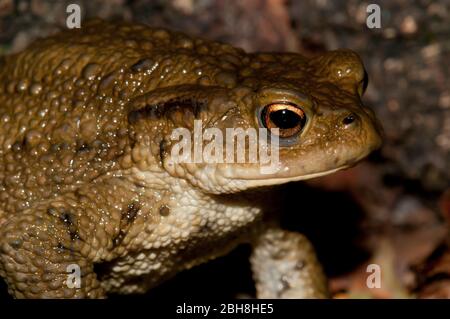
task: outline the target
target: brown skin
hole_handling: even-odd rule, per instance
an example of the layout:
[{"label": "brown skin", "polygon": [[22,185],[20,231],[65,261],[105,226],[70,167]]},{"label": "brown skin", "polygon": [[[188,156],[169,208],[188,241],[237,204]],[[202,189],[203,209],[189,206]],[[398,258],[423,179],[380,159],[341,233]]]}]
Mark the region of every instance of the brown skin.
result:
[{"label": "brown skin", "polygon": [[[374,114],[360,103],[364,84],[364,70],[358,55],[348,50],[333,51],[309,60],[297,54],[249,54],[225,44],[190,38],[183,34],[131,24],[114,25],[96,21],[86,25],[80,30],[68,31],[37,42],[21,53],[3,58],[0,63],[0,275],[6,280],[11,294],[19,298],[92,298],[103,297],[109,292],[129,293],[143,292],[182,270],[226,253],[242,242],[253,244],[252,264],[259,297],[327,297],[326,283],[311,246],[302,235],[278,229],[273,207],[248,190],[318,176],[353,165],[381,144]],[[267,105],[279,101],[300,107],[307,119],[300,132],[281,141],[279,171],[268,175],[261,174],[257,164],[170,164],[171,149],[175,142],[169,138],[173,129],[185,126],[192,131],[194,119],[203,119],[204,128],[258,128],[265,125],[261,119],[261,111]],[[67,265],[76,264],[81,268],[81,288],[67,288]],[[94,264],[102,264],[100,273],[94,273]]]}]

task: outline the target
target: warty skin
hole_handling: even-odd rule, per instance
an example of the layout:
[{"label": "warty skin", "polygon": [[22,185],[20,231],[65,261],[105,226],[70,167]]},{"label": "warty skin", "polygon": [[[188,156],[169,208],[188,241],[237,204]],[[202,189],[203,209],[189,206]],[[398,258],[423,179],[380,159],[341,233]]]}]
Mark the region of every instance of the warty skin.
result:
[{"label": "warty skin", "polygon": [[[357,54],[349,50],[331,51],[310,59],[294,53],[246,53],[229,45],[190,37],[181,33],[134,24],[116,24],[94,21],[77,30],[66,31],[34,43],[24,51],[0,58],[0,276],[6,280],[10,294],[17,298],[103,298],[109,293],[142,293],[180,271],[225,254],[243,242],[253,246],[251,261],[258,298],[322,298],[328,296],[326,281],[311,245],[303,235],[283,230],[278,226],[276,205],[265,200],[271,192],[270,186],[324,175],[353,165],[380,146],[380,128],[372,111],[360,103],[365,83],[364,67]],[[213,127],[223,131],[229,127],[258,128],[266,124],[262,115],[273,102],[300,111],[304,119],[300,132],[280,139],[280,166],[278,171],[268,175],[261,173],[256,163],[171,163],[169,155],[175,142],[169,138],[174,128],[183,127],[192,130],[194,119],[201,119],[205,129]],[[81,268],[81,288],[67,287],[67,267],[74,264]]]}]

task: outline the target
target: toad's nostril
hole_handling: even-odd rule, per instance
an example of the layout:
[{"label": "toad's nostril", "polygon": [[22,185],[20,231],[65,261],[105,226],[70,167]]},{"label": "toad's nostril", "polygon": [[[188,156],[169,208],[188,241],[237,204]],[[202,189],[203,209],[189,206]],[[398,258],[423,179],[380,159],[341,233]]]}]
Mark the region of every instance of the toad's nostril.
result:
[{"label": "toad's nostril", "polygon": [[346,125],[352,124],[356,119],[356,115],[353,113],[351,113],[345,117],[344,118],[342,121],[343,124]]}]

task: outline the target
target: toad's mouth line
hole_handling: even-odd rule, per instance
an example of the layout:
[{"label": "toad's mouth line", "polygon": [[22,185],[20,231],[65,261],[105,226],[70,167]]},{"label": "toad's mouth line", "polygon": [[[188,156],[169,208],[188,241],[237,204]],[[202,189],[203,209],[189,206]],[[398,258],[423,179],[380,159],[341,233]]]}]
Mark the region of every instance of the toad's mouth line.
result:
[{"label": "toad's mouth line", "polygon": [[303,175],[299,176],[289,177],[262,178],[248,179],[240,179],[241,181],[246,183],[248,187],[257,187],[284,184],[289,182],[293,182],[310,179],[323,176],[334,173],[341,170],[354,166],[348,164],[330,170]]}]

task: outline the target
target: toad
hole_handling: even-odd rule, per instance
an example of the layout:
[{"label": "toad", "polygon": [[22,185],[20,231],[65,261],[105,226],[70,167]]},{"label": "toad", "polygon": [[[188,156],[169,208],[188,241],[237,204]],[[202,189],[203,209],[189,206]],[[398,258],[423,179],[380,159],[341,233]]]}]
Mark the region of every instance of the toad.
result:
[{"label": "toad", "polygon": [[[350,167],[381,145],[380,128],[372,111],[360,101],[367,82],[363,65],[358,55],[350,50],[335,50],[310,58],[294,53],[247,53],[230,45],[191,37],[181,33],[134,24],[93,21],[79,29],[69,30],[35,42],[24,51],[0,58],[0,275],[6,281],[10,295],[19,298],[101,298],[110,293],[143,293],[179,272],[227,253],[240,244],[246,243],[252,246],[251,263],[258,298],[322,298],[328,296],[326,281],[312,246],[302,234],[281,229],[277,220],[279,206],[271,194],[272,186],[316,177]],[[196,120],[204,130],[211,129],[225,137],[227,128],[266,129],[276,145],[278,159],[275,170],[262,171],[258,161],[175,161],[173,153],[179,141],[173,139],[174,130],[182,128],[194,134]],[[225,148],[216,148],[214,152],[225,152]],[[192,151],[199,143],[190,143]],[[247,145],[241,151],[251,151]]]}]

